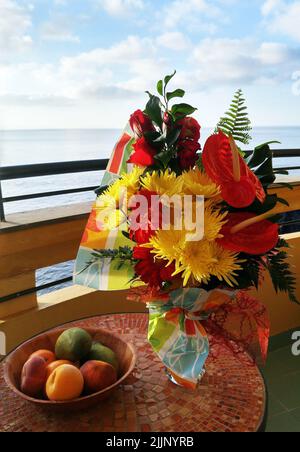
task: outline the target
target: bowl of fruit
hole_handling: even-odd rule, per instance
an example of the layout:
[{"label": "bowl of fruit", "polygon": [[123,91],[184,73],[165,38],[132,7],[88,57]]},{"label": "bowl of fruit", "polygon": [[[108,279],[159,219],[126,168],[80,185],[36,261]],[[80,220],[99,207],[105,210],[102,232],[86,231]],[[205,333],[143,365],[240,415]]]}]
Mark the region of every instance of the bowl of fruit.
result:
[{"label": "bowl of fruit", "polygon": [[13,352],[7,358],[4,372],[6,383],[18,396],[32,403],[41,407],[63,412],[81,410],[95,405],[111,396],[118,386],[122,385],[133,371],[136,363],[136,355],[132,346],[119,337],[106,330],[94,328],[63,328],[45,333],[30,340],[20,346]]}]

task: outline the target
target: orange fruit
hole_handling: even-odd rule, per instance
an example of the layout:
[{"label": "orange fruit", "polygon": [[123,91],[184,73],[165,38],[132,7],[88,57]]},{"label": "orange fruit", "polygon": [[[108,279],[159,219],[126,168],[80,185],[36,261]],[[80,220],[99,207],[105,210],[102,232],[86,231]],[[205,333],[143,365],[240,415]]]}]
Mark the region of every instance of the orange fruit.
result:
[{"label": "orange fruit", "polygon": [[49,378],[53,371],[54,371],[59,367],[63,365],[72,365],[73,367],[73,363],[69,361],[65,360],[59,360],[51,363],[47,366],[47,379]]},{"label": "orange fruit", "polygon": [[38,351],[32,354],[29,359],[33,357],[40,357],[44,359],[48,366],[49,363],[50,364],[56,360],[56,356],[55,355],[52,351],[46,350],[38,350]]},{"label": "orange fruit", "polygon": [[79,369],[72,365],[66,364],[60,366],[53,371],[47,381],[46,386],[46,392],[47,396],[50,401],[70,401],[79,398],[83,391],[84,387],[84,380],[82,375]]}]

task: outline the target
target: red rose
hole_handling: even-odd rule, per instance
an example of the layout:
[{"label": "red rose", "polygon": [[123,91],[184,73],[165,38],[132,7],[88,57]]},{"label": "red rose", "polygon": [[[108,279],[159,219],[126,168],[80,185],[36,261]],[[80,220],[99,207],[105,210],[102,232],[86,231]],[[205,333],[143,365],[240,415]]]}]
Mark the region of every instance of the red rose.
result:
[{"label": "red rose", "polygon": [[151,253],[152,249],[140,247],[135,247],[133,255],[134,259],[140,260],[135,267],[136,272],[144,283],[149,284],[150,287],[155,288],[162,287],[164,282],[168,282],[175,278],[171,276],[175,271],[175,265],[172,265],[166,268],[166,261],[158,259],[155,259],[154,255]]},{"label": "red rose", "polygon": [[201,151],[201,147],[199,142],[190,140],[185,140],[187,141],[183,141],[179,142],[178,149],[179,147],[179,151],[189,151],[194,153],[195,155],[200,149]]},{"label": "red rose", "polygon": [[201,128],[200,124],[193,118],[191,117],[187,117],[177,122],[177,124],[182,127],[181,133],[179,138],[180,140],[191,139],[197,142],[200,140],[201,132],[200,134]]},{"label": "red rose", "polygon": [[192,151],[188,150],[182,150],[184,151],[180,151],[178,155],[179,156],[179,160],[180,168],[183,170],[188,170],[194,167],[195,166],[199,156]]},{"label": "red rose", "polygon": [[145,137],[141,137],[133,146],[135,151],[131,156],[127,163],[131,163],[140,166],[145,167],[154,165],[155,161],[154,157],[156,154],[156,150],[150,146],[148,142],[146,141]]},{"label": "red rose", "polygon": [[141,110],[137,110],[134,114],[131,115],[130,120],[130,125],[133,131],[138,137],[142,137],[146,132],[150,132],[155,130],[153,125],[152,122],[148,116],[144,114]]}]

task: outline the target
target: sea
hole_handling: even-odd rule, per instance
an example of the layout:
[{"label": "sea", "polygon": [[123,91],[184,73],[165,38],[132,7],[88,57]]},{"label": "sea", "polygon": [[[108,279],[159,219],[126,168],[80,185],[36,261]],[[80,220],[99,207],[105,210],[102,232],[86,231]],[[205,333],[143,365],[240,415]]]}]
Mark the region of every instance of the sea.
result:
[{"label": "sea", "polygon": [[[113,148],[122,131],[118,129],[108,129],[78,130],[71,129],[67,130],[22,130],[0,131],[0,166],[28,165],[32,164],[109,158]],[[102,172],[97,172],[56,176],[50,176],[2,182],[2,189],[4,197],[75,188],[101,185]],[[254,128],[252,132],[253,139],[249,148],[270,141],[278,141],[282,144],[272,145],[274,149],[300,149],[300,126],[296,127],[268,127]],[[83,193],[24,201],[6,204],[5,208],[6,214],[30,211],[36,209],[74,204],[79,202],[92,201],[96,196],[92,193]],[[37,275],[37,283],[40,286],[72,275],[73,262],[69,262],[54,267],[38,270]],[[300,158],[284,158],[276,160],[276,166],[300,166]],[[213,129],[202,129],[202,144],[211,133]],[[296,172],[295,173],[300,175],[300,171]]]}]

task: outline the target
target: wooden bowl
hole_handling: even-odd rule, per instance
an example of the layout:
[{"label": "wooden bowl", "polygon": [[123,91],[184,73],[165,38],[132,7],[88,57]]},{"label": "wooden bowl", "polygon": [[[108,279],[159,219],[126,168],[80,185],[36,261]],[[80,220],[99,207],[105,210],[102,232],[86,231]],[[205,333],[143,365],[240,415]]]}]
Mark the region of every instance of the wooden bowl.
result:
[{"label": "wooden bowl", "polygon": [[20,391],[20,387],[22,368],[32,353],[44,349],[54,351],[56,342],[58,338],[67,328],[62,328],[57,330],[51,331],[38,336],[28,341],[20,346],[7,357],[4,372],[5,379],[7,384],[15,394],[27,401],[40,407],[54,411],[62,412],[77,411],[91,407],[108,398],[128,377],[133,372],[136,362],[136,354],[131,344],[127,343],[117,336],[103,329],[91,328],[84,328],[91,336],[94,341],[100,342],[104,345],[112,349],[116,354],[120,365],[119,380],[113,385],[97,393],[67,402],[54,402],[40,399],[36,399],[29,397]]}]

